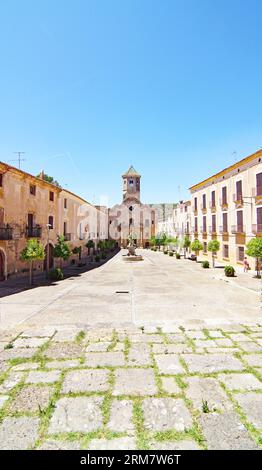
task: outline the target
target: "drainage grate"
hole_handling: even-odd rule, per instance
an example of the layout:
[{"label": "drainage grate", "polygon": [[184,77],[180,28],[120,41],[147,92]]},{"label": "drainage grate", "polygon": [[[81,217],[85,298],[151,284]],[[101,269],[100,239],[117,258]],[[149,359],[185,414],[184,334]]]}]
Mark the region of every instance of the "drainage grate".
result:
[{"label": "drainage grate", "polygon": [[114,293],[121,294],[127,294],[130,292],[128,291],[117,291]]}]

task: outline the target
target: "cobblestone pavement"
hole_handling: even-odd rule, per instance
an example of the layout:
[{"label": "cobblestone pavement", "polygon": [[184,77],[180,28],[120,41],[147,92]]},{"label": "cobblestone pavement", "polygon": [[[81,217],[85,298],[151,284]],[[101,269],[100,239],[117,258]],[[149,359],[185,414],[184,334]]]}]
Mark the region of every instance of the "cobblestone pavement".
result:
[{"label": "cobblestone pavement", "polygon": [[70,325],[46,326],[21,329],[14,334],[2,331],[0,338],[0,449],[7,449],[170,449],[258,449],[262,447],[262,326],[255,323],[214,325],[210,329],[190,328],[171,324],[161,329],[153,326],[135,327],[130,322],[115,329],[110,324],[97,327],[82,328]]}]

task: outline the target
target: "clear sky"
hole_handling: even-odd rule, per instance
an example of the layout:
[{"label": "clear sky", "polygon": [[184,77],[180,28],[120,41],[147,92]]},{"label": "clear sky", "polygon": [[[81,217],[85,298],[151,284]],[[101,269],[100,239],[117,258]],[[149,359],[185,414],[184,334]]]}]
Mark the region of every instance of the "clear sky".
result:
[{"label": "clear sky", "polygon": [[62,185],[93,202],[98,202],[100,195],[108,195],[110,204],[119,202],[122,196],[121,175],[132,164],[142,175],[142,202],[174,202],[188,196],[187,187],[262,147],[262,0],[36,0],[9,0],[0,2],[0,160],[7,161],[15,158],[14,151],[26,151],[22,169],[35,174],[42,169],[60,181]]}]

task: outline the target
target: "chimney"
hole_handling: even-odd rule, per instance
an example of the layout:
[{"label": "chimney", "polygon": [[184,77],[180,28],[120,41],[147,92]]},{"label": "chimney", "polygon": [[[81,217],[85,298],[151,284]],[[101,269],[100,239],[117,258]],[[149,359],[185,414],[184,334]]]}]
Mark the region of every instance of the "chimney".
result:
[{"label": "chimney", "polygon": [[40,175],[39,173],[39,178],[43,180],[44,180],[44,170],[41,170]]}]

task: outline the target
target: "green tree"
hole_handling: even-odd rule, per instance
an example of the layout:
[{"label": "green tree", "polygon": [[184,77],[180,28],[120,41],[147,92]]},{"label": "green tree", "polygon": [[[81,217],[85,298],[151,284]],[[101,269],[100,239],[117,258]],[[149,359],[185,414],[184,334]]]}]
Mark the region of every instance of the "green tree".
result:
[{"label": "green tree", "polygon": [[155,247],[156,245],[156,237],[155,236],[151,236],[149,240],[149,242],[150,246]]},{"label": "green tree", "polygon": [[196,239],[192,242],[191,246],[191,250],[195,253],[196,257],[198,256],[200,250],[201,251],[203,249],[203,245],[201,243],[198,239]]},{"label": "green tree", "polygon": [[57,243],[54,248],[54,254],[53,254],[55,258],[59,258],[60,260],[60,268],[62,268],[62,263],[63,259],[65,261],[70,257],[71,253],[71,251],[68,243],[66,242],[65,241],[65,237],[63,236],[58,236],[57,239]]},{"label": "green tree", "polygon": [[82,248],[81,246],[77,246],[79,247],[74,247],[72,251],[73,254],[78,254],[79,261],[81,260]]},{"label": "green tree", "polygon": [[256,263],[257,277],[260,277],[260,264],[262,257],[262,237],[256,237],[258,238],[254,238],[249,241],[246,246],[246,254],[249,256],[256,258]]},{"label": "green tree", "polygon": [[187,252],[191,245],[191,242],[188,236],[185,236],[182,240],[182,247],[184,250],[184,256],[186,256],[186,252]]},{"label": "green tree", "polygon": [[40,261],[44,260],[45,256],[44,248],[43,244],[38,241],[38,240],[34,238],[27,240],[27,244],[26,246],[22,251],[20,256],[23,261],[25,261],[29,262],[30,273],[29,276],[29,282],[31,286],[33,283],[33,267],[34,261]]},{"label": "green tree", "polygon": [[213,269],[215,266],[215,254],[218,250],[219,252],[220,244],[218,240],[212,240],[210,241],[209,242],[207,248],[212,254],[212,263]]},{"label": "green tree", "polygon": [[41,173],[40,173],[36,176],[39,178],[43,179],[43,180],[48,182],[58,187],[61,187],[57,180],[56,180],[51,176],[48,175],[44,173],[45,174]]}]

